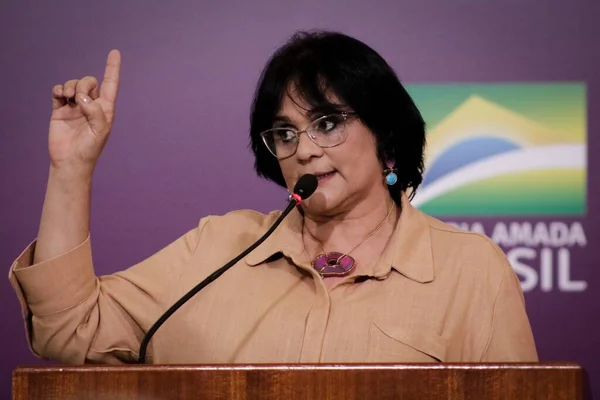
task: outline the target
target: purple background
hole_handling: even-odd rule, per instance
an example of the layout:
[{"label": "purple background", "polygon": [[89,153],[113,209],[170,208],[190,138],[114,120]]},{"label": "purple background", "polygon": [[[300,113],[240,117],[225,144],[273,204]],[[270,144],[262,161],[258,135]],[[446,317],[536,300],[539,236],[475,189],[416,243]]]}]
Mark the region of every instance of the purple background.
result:
[{"label": "purple background", "polygon": [[[122,79],[116,119],[111,138],[100,160],[94,180],[92,225],[95,265],[101,275],[123,269],[152,254],[195,225],[201,216],[243,208],[265,211],[285,206],[284,191],[254,176],[247,138],[249,107],[256,81],[269,55],[297,29],[323,28],[343,31],[368,43],[387,59],[405,83],[583,81],[587,83],[589,164],[588,191],[588,215],[582,219],[589,246],[572,251],[574,278],[589,282],[584,293],[542,293],[537,290],[525,295],[542,360],[572,360],[584,364],[592,380],[600,381],[599,271],[595,265],[600,255],[600,194],[597,189],[600,161],[592,155],[600,149],[600,3],[596,0],[535,0],[289,1],[182,1],[172,2],[140,0],[89,2],[23,2],[3,0],[0,5],[1,79],[0,116],[0,256],[6,268],[37,233],[48,168],[47,129],[51,105],[50,90],[54,84],[88,75],[102,76],[106,54],[115,47],[123,53]],[[1,364],[0,397],[9,397],[11,371],[16,365],[44,363],[29,354],[16,298],[5,278],[1,284],[3,360]],[[593,383],[594,391],[600,393],[600,383]]]}]

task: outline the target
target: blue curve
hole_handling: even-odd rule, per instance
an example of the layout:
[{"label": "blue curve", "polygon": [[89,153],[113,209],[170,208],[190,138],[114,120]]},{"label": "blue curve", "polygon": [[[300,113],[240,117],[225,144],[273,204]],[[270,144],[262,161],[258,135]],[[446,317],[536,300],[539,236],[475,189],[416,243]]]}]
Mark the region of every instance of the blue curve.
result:
[{"label": "blue curve", "polygon": [[493,137],[477,137],[464,140],[449,148],[439,156],[426,172],[423,182],[423,186],[427,185],[448,174],[464,166],[488,157],[508,152],[522,147],[513,142],[503,138]]}]

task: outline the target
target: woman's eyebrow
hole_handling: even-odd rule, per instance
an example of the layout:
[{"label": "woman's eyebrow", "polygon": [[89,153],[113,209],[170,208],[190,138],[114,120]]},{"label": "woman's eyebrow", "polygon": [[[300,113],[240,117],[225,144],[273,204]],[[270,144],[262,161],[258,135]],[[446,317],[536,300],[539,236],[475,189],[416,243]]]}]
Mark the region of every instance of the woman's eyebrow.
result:
[{"label": "woman's eyebrow", "polygon": [[332,104],[322,104],[324,105],[319,105],[314,107],[310,110],[307,112],[309,118],[311,119],[318,116],[326,115],[326,114],[339,112],[343,108],[342,105]]},{"label": "woman's eyebrow", "polygon": [[[332,113],[340,112],[343,107],[342,105],[332,104],[322,104],[314,107],[307,111],[307,116],[310,120],[327,114]],[[294,123],[289,117],[285,115],[280,114],[275,116],[273,120],[273,124],[279,123],[280,124],[285,124],[294,125]]]},{"label": "woman's eyebrow", "polygon": [[280,124],[283,123],[293,125],[293,123],[290,118],[284,115],[278,115],[274,117],[273,124],[280,123]]}]

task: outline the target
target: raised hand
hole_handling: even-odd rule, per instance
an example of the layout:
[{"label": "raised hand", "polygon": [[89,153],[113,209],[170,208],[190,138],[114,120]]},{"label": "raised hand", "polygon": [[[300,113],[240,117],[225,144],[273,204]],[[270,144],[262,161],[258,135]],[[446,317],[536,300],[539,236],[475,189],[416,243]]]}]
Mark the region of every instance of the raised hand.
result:
[{"label": "raised hand", "polygon": [[79,80],[70,80],[63,84],[54,86],[52,90],[52,105],[53,109],[49,129],[49,150],[52,167],[56,169],[68,170],[72,173],[83,174],[91,174],[109,136],[114,118],[116,101],[118,93],[121,56],[119,50],[112,50],[108,56],[103,81],[99,87],[96,77],[87,76]]}]

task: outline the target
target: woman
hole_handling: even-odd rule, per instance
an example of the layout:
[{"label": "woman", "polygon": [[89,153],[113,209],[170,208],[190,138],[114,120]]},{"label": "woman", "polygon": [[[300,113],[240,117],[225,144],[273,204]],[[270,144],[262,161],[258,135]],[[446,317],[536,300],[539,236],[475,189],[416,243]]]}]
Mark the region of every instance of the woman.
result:
[{"label": "woman", "polygon": [[[159,330],[150,343],[148,361],[157,363],[469,362],[532,361],[538,360],[519,282],[501,250],[483,235],[459,231],[412,208],[409,199],[422,181],[425,134],[423,118],[387,63],[367,45],[339,33],[298,34],[272,56],[260,79],[253,104],[250,135],[257,173],[291,190],[304,173],[318,177],[317,191],[291,213],[264,243],[179,309]],[[123,272],[97,278],[93,270],[89,232],[91,175],[111,129],[119,81],[120,54],[111,51],[101,87],[93,77],[69,81],[53,88],[53,110],[49,135],[51,162],[47,191],[37,241],[25,250],[11,267],[10,278],[20,299],[32,349],[39,356],[76,364],[136,362],[142,337],[162,313],[192,287],[253,243],[269,228],[281,212],[263,214],[246,210],[202,218],[197,227],[154,255]]]}]

